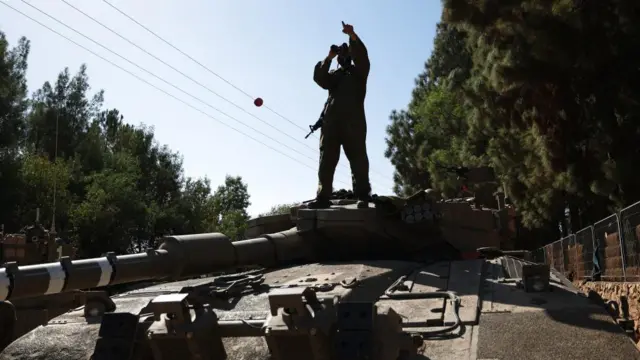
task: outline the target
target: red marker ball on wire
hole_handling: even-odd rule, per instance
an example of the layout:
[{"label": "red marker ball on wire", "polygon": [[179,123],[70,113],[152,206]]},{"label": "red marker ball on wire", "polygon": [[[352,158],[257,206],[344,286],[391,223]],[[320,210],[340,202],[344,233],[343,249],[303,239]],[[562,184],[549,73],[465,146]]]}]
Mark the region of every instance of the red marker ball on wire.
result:
[{"label": "red marker ball on wire", "polygon": [[263,99],[259,97],[254,100],[254,105],[258,107],[262,106],[263,104]]}]

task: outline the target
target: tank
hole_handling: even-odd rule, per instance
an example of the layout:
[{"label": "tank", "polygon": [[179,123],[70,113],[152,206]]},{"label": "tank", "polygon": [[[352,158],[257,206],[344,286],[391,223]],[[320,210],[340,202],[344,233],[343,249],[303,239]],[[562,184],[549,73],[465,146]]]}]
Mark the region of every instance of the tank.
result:
[{"label": "tank", "polygon": [[[40,325],[46,324],[51,319],[83,304],[85,292],[75,291],[76,292],[57,293],[22,299],[9,303],[0,303],[0,312],[5,319],[12,319],[16,326],[0,328],[0,349],[13,340]],[[60,238],[56,234],[45,229],[36,219],[34,224],[23,227],[18,233],[0,234],[0,256],[3,264],[10,263],[21,265],[30,265],[54,261],[64,256],[73,257],[76,253],[72,245]],[[8,331],[9,327],[13,331]]]},{"label": "tank", "polygon": [[0,360],[53,359],[217,360],[372,359],[378,360],[437,359],[640,359],[640,354],[631,340],[600,303],[580,293],[563,275],[545,265],[530,262],[526,252],[509,252],[499,248],[502,238],[511,236],[500,220],[500,210],[477,206],[465,199],[442,200],[432,192],[422,191],[408,198],[376,195],[369,208],[358,209],[348,192],[336,193],[332,208],[315,210],[295,206],[290,213],[253,220],[247,232],[250,239],[232,242],[223,233],[197,234],[165,237],[158,248],[142,253],[71,261],[68,257],[54,263],[23,266],[11,265],[0,271],[0,298],[6,300],[149,280],[152,284],[111,296],[92,297],[84,305],[54,318],[11,343],[0,354]]}]

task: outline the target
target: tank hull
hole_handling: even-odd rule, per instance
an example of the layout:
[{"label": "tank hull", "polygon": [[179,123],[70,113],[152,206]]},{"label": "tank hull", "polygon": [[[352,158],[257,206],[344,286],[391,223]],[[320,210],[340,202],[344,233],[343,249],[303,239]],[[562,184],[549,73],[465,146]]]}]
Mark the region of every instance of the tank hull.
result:
[{"label": "tank hull", "polygon": [[[289,360],[298,359],[348,359],[369,358],[374,360],[423,359],[537,359],[541,358],[590,359],[615,358],[640,359],[640,354],[626,333],[614,322],[603,306],[582,295],[564,276],[545,266],[507,255],[497,249],[509,235],[499,211],[477,207],[465,201],[439,201],[422,192],[410,198],[378,197],[369,208],[358,209],[352,199],[335,199],[332,208],[312,210],[300,207],[292,210],[290,219],[295,227],[283,216],[257,221],[251,229],[256,237],[232,243],[224,234],[199,234],[167,237],[159,248],[145,253],[81,260],[38,265],[0,270],[0,298],[11,300],[101,286],[125,285],[141,281],[158,282],[110,297],[95,296],[83,306],[56,317],[17,339],[0,353],[0,360],[35,359],[215,359]],[[255,268],[239,274],[236,268]]]},{"label": "tank hull", "polygon": [[[316,287],[319,298],[337,298],[346,302],[375,302],[379,313],[390,307],[399,314],[405,331],[418,333],[438,330],[455,322],[446,300],[422,298],[418,295],[443,290],[455,291],[460,298],[460,327],[444,338],[423,340],[412,359],[536,359],[548,357],[570,359],[596,359],[609,358],[640,359],[640,354],[630,339],[615,323],[605,309],[582,295],[564,277],[552,271],[549,275],[553,292],[529,293],[505,278],[516,278],[526,262],[512,257],[489,259],[432,262],[428,264],[403,261],[381,261],[318,263],[287,267],[266,271],[261,275],[265,291],[248,292],[231,305],[214,307],[227,359],[271,359],[270,350],[263,329],[271,316],[270,295],[281,288]],[[58,317],[12,343],[0,355],[0,360],[37,359],[85,359],[96,355],[101,326],[100,319],[85,316],[84,309],[80,308]],[[113,297],[117,312],[135,314],[141,324],[151,324],[142,321],[150,303],[161,294],[172,294],[217,282],[215,278],[202,278],[156,285],[132,291]],[[151,346],[139,345],[132,354],[130,359],[153,359]],[[384,295],[401,278],[406,290],[396,298]],[[313,353],[309,353],[297,358],[313,358]]]}]

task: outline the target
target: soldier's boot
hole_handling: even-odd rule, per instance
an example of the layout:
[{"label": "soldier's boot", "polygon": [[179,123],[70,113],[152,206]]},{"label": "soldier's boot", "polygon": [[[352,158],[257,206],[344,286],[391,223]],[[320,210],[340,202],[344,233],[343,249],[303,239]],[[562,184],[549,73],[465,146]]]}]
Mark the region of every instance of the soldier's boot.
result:
[{"label": "soldier's boot", "polygon": [[369,199],[361,199],[357,201],[357,208],[361,209],[370,207],[369,206]]},{"label": "soldier's boot", "polygon": [[323,209],[330,208],[331,204],[331,202],[327,199],[322,198],[318,198],[308,203],[307,206],[308,209]]}]

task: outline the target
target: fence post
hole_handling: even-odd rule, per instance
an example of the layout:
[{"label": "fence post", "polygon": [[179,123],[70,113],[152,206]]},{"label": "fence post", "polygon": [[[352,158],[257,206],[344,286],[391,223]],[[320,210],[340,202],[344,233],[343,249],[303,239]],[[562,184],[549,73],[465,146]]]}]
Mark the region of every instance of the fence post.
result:
[{"label": "fence post", "polygon": [[[596,242],[595,232],[594,229],[593,224],[589,226],[591,230],[592,246],[593,251],[591,252],[593,253],[592,256],[597,256],[596,251],[597,251]],[[593,258],[592,261],[593,263]],[[595,266],[595,263],[594,264]]]},{"label": "fence post", "polygon": [[560,239],[559,241],[560,243],[561,255],[560,253],[561,259],[562,268],[561,273],[564,275],[566,275],[565,263],[564,248],[564,239]]},{"label": "fence post", "polygon": [[574,279],[578,280],[577,279],[578,275],[578,270],[579,266],[578,265],[580,261],[580,256],[579,258],[577,239],[575,233],[570,235],[573,239],[574,249],[575,255],[573,267],[574,267]]},{"label": "fence post", "polygon": [[[592,269],[590,277],[593,278],[593,275],[595,271],[595,266],[596,264],[595,259],[599,259],[597,251],[597,241],[595,236],[595,232],[593,224],[589,226],[591,234],[592,244],[592,260],[591,258],[592,264]],[[603,265],[599,263],[600,269],[601,270]]]},{"label": "fence post", "polygon": [[615,213],[617,225],[618,227],[618,232],[620,247],[620,251],[622,262],[623,281],[627,282],[626,281],[626,251],[624,237],[623,233],[624,233],[620,218],[621,218],[621,214]]},{"label": "fence post", "polygon": [[[553,266],[553,259],[554,257],[552,252],[551,252],[548,254],[547,253],[548,249],[551,249],[552,247],[552,243],[544,246],[545,256],[545,260],[548,265]],[[550,258],[548,255],[551,255]]]}]

